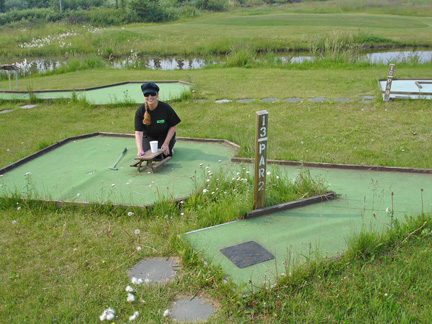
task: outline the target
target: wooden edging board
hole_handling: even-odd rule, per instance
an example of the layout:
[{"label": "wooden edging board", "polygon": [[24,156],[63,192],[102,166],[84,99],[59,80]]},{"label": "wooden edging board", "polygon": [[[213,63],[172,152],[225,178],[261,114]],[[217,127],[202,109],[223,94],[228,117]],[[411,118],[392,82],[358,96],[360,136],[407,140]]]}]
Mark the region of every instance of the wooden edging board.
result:
[{"label": "wooden edging board", "polygon": [[[307,167],[339,169],[358,170],[368,171],[393,172],[420,173],[428,174],[432,174],[432,169],[428,168],[418,168],[398,167],[394,167],[371,165],[364,165],[344,164],[330,163],[310,162],[298,161],[276,160],[267,160],[267,162],[271,164],[302,167],[303,166]],[[249,158],[232,157],[231,162],[238,163],[253,163],[254,159]]]},{"label": "wooden edging board", "polygon": [[259,208],[246,213],[245,218],[248,219],[266,215],[283,211],[290,209],[301,207],[308,205],[322,202],[335,199],[336,197],[335,192],[328,192],[324,194],[311,197],[289,202],[284,203],[268,207]]}]

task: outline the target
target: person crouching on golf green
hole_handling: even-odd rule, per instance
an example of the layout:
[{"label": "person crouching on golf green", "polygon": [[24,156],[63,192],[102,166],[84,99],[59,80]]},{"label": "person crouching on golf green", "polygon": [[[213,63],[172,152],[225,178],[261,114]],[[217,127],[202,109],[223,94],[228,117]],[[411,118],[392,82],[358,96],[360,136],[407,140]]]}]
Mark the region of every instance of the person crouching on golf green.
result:
[{"label": "person crouching on golf green", "polygon": [[145,101],[136,111],[134,125],[135,123],[135,138],[138,156],[144,155],[150,148],[150,141],[158,141],[158,148],[163,149],[166,156],[172,156],[174,145],[176,141],[176,125],[181,121],[172,107],[168,104],[158,100],[159,92],[159,87],[153,82],[141,84],[141,89],[143,93]]}]

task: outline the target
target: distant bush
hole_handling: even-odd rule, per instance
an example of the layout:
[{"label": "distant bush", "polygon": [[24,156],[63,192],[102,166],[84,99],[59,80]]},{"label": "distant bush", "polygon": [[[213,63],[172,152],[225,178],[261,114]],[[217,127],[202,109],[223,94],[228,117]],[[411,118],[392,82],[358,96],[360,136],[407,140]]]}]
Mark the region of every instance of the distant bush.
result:
[{"label": "distant bush", "polygon": [[56,21],[62,18],[60,14],[51,9],[43,8],[36,8],[34,9],[18,10],[10,11],[0,14],[0,25],[10,24],[17,22],[41,22]]},{"label": "distant bush", "polygon": [[127,23],[132,22],[129,16],[125,10],[121,10],[113,8],[100,7],[85,11],[79,10],[74,10],[67,13],[67,18],[68,22],[74,24],[78,24],[87,23],[93,26],[102,26],[119,25]]},{"label": "distant bush", "polygon": [[228,1],[226,0],[196,0],[196,7],[200,9],[204,9],[204,10],[220,12],[221,11],[226,11],[228,6]]},{"label": "distant bush", "polygon": [[131,0],[128,4],[129,10],[132,16],[132,20],[135,22],[163,22],[171,20],[172,18],[170,14],[161,4],[159,0]]}]

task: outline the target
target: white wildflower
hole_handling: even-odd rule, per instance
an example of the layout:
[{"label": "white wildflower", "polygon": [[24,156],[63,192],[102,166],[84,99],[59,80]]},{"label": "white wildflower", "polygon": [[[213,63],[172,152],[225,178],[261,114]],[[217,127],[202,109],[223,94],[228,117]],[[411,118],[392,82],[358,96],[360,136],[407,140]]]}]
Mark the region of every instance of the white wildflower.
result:
[{"label": "white wildflower", "polygon": [[80,195],[80,193],[77,193],[77,197],[81,196]]},{"label": "white wildflower", "polygon": [[170,313],[169,309],[166,309],[163,314],[164,317],[166,317],[170,315]]},{"label": "white wildflower", "polygon": [[183,212],[179,215],[184,216],[184,213]]},{"label": "white wildflower", "polygon": [[207,193],[209,191],[207,189],[203,189],[203,194]]},{"label": "white wildflower", "polygon": [[17,222],[18,221],[14,220],[13,219],[12,224],[16,224]]},{"label": "white wildflower", "polygon": [[142,249],[141,246],[137,246],[136,249],[138,251],[140,251]]},{"label": "white wildflower", "polygon": [[125,290],[127,291],[125,292],[133,292],[133,288],[132,287],[128,285]]},{"label": "white wildflower", "polygon": [[135,229],[134,233],[137,235],[141,234],[140,233],[140,230],[139,229]]},{"label": "white wildflower", "polygon": [[133,321],[138,317],[139,313],[138,311],[135,311],[133,315],[129,317],[129,321]]},{"label": "white wildflower", "polygon": [[268,170],[267,175],[271,175],[271,172],[269,171]]},{"label": "white wildflower", "polygon": [[114,317],[114,310],[112,308],[109,308],[105,309],[101,316],[98,318],[102,321],[107,320],[112,320]]},{"label": "white wildflower", "polygon": [[134,212],[128,212],[128,216],[134,216],[135,215]]},{"label": "white wildflower", "polygon": [[27,176],[33,174],[30,172],[26,172],[25,175]]},{"label": "white wildflower", "polygon": [[21,206],[17,207],[18,212],[20,209],[21,211]]},{"label": "white wildflower", "polygon": [[138,279],[136,277],[132,277],[131,279],[131,283],[135,285],[139,284],[138,283]]},{"label": "white wildflower", "polygon": [[135,296],[131,293],[129,292],[127,296],[127,302],[131,302],[130,303],[135,301]]},{"label": "white wildflower", "polygon": [[389,208],[386,208],[386,213],[389,214],[390,212]]},{"label": "white wildflower", "polygon": [[115,184],[110,185],[113,187],[115,187]]}]

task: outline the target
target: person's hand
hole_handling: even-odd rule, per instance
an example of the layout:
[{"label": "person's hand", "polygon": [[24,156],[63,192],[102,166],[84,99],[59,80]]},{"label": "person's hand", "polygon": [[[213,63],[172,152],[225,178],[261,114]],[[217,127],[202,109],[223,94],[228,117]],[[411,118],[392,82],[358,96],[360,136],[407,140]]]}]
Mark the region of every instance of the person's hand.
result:
[{"label": "person's hand", "polygon": [[137,156],[141,156],[145,155],[145,152],[141,150],[139,150],[137,154]]},{"label": "person's hand", "polygon": [[164,151],[163,154],[165,155],[169,155],[169,146],[165,144],[162,144],[161,149],[165,150]]}]

